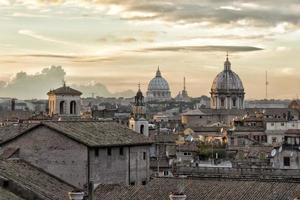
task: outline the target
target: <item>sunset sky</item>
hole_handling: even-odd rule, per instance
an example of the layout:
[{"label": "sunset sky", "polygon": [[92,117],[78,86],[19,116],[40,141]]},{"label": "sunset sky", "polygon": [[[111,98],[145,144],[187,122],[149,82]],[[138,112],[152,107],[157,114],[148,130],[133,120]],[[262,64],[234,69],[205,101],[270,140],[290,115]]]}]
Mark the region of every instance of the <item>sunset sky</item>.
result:
[{"label": "sunset sky", "polygon": [[[239,0],[235,1],[223,0],[160,0],[0,0],[0,81],[0,96],[17,95],[18,91],[24,90],[23,83],[41,75],[42,70],[53,65],[62,67],[66,74],[65,78],[68,84],[92,86],[98,83],[104,84],[111,93],[120,92],[128,89],[136,91],[138,82],[140,82],[144,93],[159,64],[163,76],[168,80],[174,98],[182,88],[183,77],[186,77],[188,93],[192,96],[208,95],[214,77],[223,69],[223,63],[228,50],[233,71],[238,73],[243,82],[247,99],[261,99],[265,97],[265,71],[268,70],[269,82],[269,98],[295,98],[300,91],[300,0],[257,0],[247,1]],[[36,82],[32,93],[27,97],[44,97],[37,91],[40,83]],[[49,89],[61,83],[58,78],[49,83]],[[20,71],[27,72],[22,75],[15,76]],[[23,78],[22,82],[17,81]],[[47,90],[41,93],[46,94]]]}]

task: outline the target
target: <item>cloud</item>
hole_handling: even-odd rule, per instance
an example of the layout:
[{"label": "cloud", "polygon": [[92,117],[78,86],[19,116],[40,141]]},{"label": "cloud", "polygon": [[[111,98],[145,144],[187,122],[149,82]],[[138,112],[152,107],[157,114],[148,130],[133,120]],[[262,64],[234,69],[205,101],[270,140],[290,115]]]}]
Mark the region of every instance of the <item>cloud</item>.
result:
[{"label": "cloud", "polygon": [[[75,63],[84,63],[101,62],[105,62],[114,61],[119,58],[121,58],[118,56],[106,57],[94,55],[89,55],[81,56],[77,55],[57,54],[11,54],[9,55],[1,55],[0,57],[8,60],[12,60],[14,58],[42,58],[42,59],[46,58],[55,59],[55,60],[60,59],[69,61]],[[3,60],[0,61],[3,62]]]},{"label": "cloud", "polygon": [[19,34],[23,35],[28,36],[35,39],[44,41],[49,42],[51,42],[63,44],[70,44],[70,43],[63,41],[55,39],[48,37],[38,34],[33,31],[25,29],[21,29],[23,30],[19,30],[18,33]]},{"label": "cloud", "polygon": [[239,52],[253,51],[264,50],[261,48],[249,46],[164,46],[166,47],[161,47],[149,48],[141,49],[140,51],[144,52],[157,51],[170,51],[174,52],[183,51],[203,51],[207,52],[212,51],[220,51]]},{"label": "cloud", "polygon": [[[3,81],[0,81],[0,92],[1,96],[11,97],[15,97],[20,99],[24,99],[39,98],[46,99],[47,97],[46,93],[51,89],[59,88],[62,84],[62,81],[66,79],[66,73],[64,69],[60,66],[50,66],[52,67],[42,69],[41,72],[34,74],[28,74],[25,72],[18,72],[11,80],[7,82]],[[93,93],[97,96],[106,96],[104,97],[118,96],[122,94],[126,96],[133,96],[133,91],[126,91],[118,93],[113,93],[109,92],[105,85],[98,82],[94,82],[86,85],[82,85],[72,84],[71,86],[83,92],[83,96],[91,96],[91,93]]]},{"label": "cloud", "polygon": [[136,42],[139,40],[134,37],[119,37],[111,35],[108,36],[102,37],[96,40],[99,42],[105,42],[105,43],[109,42],[112,43],[110,42],[117,43],[131,43]]},{"label": "cloud", "polygon": [[228,0],[203,0],[199,1],[191,0],[177,0],[169,1],[153,0],[149,1],[141,0],[81,0],[76,1],[72,0],[19,0],[18,2],[20,3],[39,6],[42,5],[59,5],[67,7],[77,7],[92,9],[101,14],[105,13],[108,15],[119,15],[122,19],[131,20],[140,20],[144,21],[159,20],[167,22],[180,23],[186,24],[193,23],[200,23],[206,20],[211,25],[226,25],[239,22],[239,21],[244,20],[251,22],[251,26],[260,26],[264,25],[275,26],[280,23],[285,22],[298,26],[300,22],[300,11],[299,13],[300,4],[299,0],[271,0],[236,1]]}]

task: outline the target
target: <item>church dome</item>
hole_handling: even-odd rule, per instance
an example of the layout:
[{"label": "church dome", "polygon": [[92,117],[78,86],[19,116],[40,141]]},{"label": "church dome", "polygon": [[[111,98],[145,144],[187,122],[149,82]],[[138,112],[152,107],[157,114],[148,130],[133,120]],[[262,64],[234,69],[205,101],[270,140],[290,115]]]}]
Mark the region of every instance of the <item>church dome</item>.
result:
[{"label": "church dome", "polygon": [[155,90],[169,91],[169,85],[167,81],[161,76],[161,73],[159,69],[158,69],[156,73],[156,75],[149,83],[148,87],[148,91],[157,91]]},{"label": "church dome", "polygon": [[228,56],[224,64],[224,70],[217,75],[214,80],[212,86],[211,90],[216,92],[220,90],[224,91],[225,90],[243,91],[244,89],[243,85],[241,80],[237,74],[231,70],[231,64],[228,59]]}]

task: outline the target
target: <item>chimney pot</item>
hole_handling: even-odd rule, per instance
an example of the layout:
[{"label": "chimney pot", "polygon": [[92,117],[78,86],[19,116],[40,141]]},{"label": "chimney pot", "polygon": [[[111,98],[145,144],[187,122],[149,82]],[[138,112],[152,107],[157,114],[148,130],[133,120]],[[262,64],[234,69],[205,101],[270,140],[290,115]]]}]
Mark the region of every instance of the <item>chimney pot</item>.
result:
[{"label": "chimney pot", "polygon": [[170,200],[184,200],[188,197],[184,194],[170,194],[169,197]]},{"label": "chimney pot", "polygon": [[70,192],[68,193],[69,199],[70,200],[83,200],[84,196],[84,192]]}]

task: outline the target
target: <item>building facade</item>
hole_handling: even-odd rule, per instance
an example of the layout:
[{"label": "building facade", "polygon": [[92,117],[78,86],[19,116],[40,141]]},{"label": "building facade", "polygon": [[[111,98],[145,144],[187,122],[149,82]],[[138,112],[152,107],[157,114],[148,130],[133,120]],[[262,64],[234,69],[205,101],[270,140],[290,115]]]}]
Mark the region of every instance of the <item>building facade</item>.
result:
[{"label": "building facade", "polygon": [[79,188],[85,189],[91,180],[95,184],[112,184],[139,185],[148,183],[150,172],[150,163],[149,158],[151,142],[147,138],[140,134],[134,132],[123,126],[116,123],[108,122],[99,122],[62,121],[58,122],[46,122],[40,123],[21,132],[0,145],[3,151],[16,148],[18,157],[46,171]]}]

